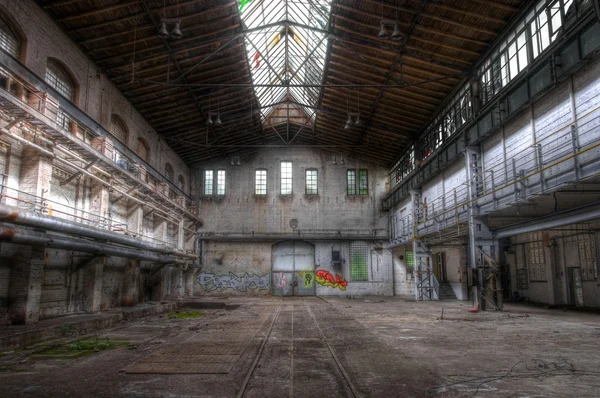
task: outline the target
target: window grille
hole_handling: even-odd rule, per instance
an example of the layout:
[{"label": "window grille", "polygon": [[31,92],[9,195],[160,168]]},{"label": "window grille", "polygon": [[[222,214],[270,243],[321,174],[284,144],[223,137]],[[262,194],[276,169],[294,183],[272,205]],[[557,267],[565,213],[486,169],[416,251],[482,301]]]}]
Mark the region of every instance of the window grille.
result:
[{"label": "window grille", "polygon": [[260,169],[255,171],[255,194],[258,195],[266,195],[267,193],[267,170]]},{"label": "window grille", "polygon": [[351,281],[368,281],[368,248],[367,243],[363,242],[352,242],[350,245],[350,259]]}]

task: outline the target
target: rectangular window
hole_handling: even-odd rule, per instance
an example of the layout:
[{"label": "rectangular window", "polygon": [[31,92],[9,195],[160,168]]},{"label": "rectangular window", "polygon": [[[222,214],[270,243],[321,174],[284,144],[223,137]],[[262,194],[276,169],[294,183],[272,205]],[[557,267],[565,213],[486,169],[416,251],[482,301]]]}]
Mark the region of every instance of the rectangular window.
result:
[{"label": "rectangular window", "polygon": [[267,170],[256,170],[255,173],[255,194],[258,195],[266,195],[267,193]]},{"label": "rectangular window", "polygon": [[405,253],[405,257],[407,273],[411,273],[412,275],[414,268],[414,252],[410,251],[406,251]]},{"label": "rectangular window", "polygon": [[292,195],[292,162],[281,162],[281,195]]},{"label": "rectangular window", "polygon": [[354,170],[348,170],[347,173],[347,195],[356,195],[356,171]]},{"label": "rectangular window", "polygon": [[318,171],[314,169],[308,169],[310,170],[306,170],[306,194],[309,195],[314,195],[318,194],[318,181],[317,174],[318,176]]},{"label": "rectangular window", "polygon": [[204,187],[204,195],[212,195],[213,193],[213,180],[214,182],[213,175],[213,170],[205,170]]},{"label": "rectangular window", "polygon": [[366,170],[359,170],[359,194],[362,195],[367,195],[369,194],[368,189],[368,171]]},{"label": "rectangular window", "polygon": [[368,281],[368,245],[364,242],[352,242],[350,245],[350,261],[351,281]]},{"label": "rectangular window", "polygon": [[218,170],[217,173],[217,195],[224,195],[225,193],[225,170]]}]

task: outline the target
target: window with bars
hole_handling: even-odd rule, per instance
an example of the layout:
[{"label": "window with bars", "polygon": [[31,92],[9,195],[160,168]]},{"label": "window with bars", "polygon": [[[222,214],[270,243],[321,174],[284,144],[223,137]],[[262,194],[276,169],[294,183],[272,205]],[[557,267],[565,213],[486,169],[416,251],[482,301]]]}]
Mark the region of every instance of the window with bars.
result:
[{"label": "window with bars", "polygon": [[307,169],[306,172],[306,194],[309,195],[317,195],[318,193],[318,171],[315,169]]},{"label": "window with bars", "polygon": [[359,170],[359,195],[367,195],[369,194],[368,185],[368,171],[363,169],[364,170]]},{"label": "window with bars", "polygon": [[350,265],[351,281],[368,281],[368,246],[366,242],[357,241],[350,244]]},{"label": "window with bars", "polygon": [[408,273],[413,273],[414,269],[414,252],[410,251],[406,251],[405,254],[405,260],[406,268]]},{"label": "window with bars", "polygon": [[216,191],[217,195],[225,195],[226,174],[225,170],[218,170],[217,173],[217,187]]},{"label": "window with bars", "polygon": [[356,171],[354,170],[347,170],[347,195],[356,195]]},{"label": "window with bars", "polygon": [[213,182],[214,184],[213,170],[205,170],[204,183],[204,195],[212,195],[213,193]]},{"label": "window with bars", "polygon": [[55,89],[62,95],[68,99],[72,101],[74,100],[74,94],[75,90],[73,81],[64,70],[61,66],[51,60],[48,60],[45,79],[48,84]]},{"label": "window with bars", "polygon": [[292,162],[281,162],[281,195],[292,195]]},{"label": "window with bars", "polygon": [[111,122],[109,130],[112,135],[120,141],[127,144],[127,129],[123,121],[117,116],[113,115],[111,118]]},{"label": "window with bars", "polygon": [[7,23],[0,17],[0,48],[4,50],[14,57],[18,58],[20,51],[20,42],[16,35],[13,32],[8,23]]},{"label": "window with bars", "polygon": [[267,170],[263,169],[259,169],[255,171],[255,195],[266,195],[267,193]]},{"label": "window with bars", "polygon": [[169,182],[174,180],[174,170],[171,164],[170,163],[166,163],[165,166],[165,175]]},{"label": "window with bars", "polygon": [[183,176],[184,175],[179,175],[178,178],[177,182],[177,186],[180,190],[184,191],[185,184],[185,180]]}]

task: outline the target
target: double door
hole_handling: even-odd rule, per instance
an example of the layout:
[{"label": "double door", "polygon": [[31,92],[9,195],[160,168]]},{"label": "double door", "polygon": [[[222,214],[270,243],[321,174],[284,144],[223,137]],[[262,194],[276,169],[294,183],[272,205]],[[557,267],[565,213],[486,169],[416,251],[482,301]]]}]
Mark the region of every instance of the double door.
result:
[{"label": "double door", "polygon": [[283,296],[308,296],[315,295],[315,282],[314,278],[315,264],[315,250],[312,244],[300,241],[285,241],[273,245],[272,252],[272,261],[271,284],[272,290],[274,295]]}]

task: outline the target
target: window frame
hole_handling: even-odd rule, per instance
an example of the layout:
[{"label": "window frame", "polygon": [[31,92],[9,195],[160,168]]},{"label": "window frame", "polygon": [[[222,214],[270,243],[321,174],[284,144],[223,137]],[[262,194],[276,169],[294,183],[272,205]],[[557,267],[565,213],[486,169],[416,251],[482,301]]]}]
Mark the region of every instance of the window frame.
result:
[{"label": "window frame", "polygon": [[77,85],[73,78],[68,70],[58,62],[48,57],[46,64],[46,67],[44,79],[46,83],[57,91],[61,95],[73,103],[75,102]]},{"label": "window frame", "polygon": [[[346,182],[347,186],[346,193],[349,196],[355,196],[357,195],[356,174],[356,170],[352,169],[348,169],[346,175]],[[352,182],[350,182],[350,177],[352,174]]]},{"label": "window frame", "polygon": [[[204,169],[203,188],[203,195],[206,196],[213,196],[214,190],[214,170],[210,169],[206,169],[205,171]],[[210,183],[207,182],[210,180]],[[209,177],[210,174],[210,179]]]},{"label": "window frame", "polygon": [[[268,173],[267,169],[263,168],[259,168],[261,169],[255,169],[254,178],[254,194],[258,196],[266,196],[268,191],[267,192],[268,186],[267,182],[268,180]],[[262,182],[263,176],[259,176],[258,173],[264,173],[264,183],[262,183]],[[262,188],[264,188],[264,192],[262,192]],[[260,184],[259,182],[259,177],[261,182]],[[259,189],[261,190],[259,193]]]},{"label": "window frame", "polygon": [[[369,243],[362,241],[352,241],[349,248],[350,258],[350,265],[349,269],[350,273],[350,280],[357,282],[369,282]],[[363,258],[364,262],[362,260],[360,263],[356,262],[357,257]],[[362,269],[358,269],[359,266]]]},{"label": "window frame", "polygon": [[[293,162],[289,161],[280,161],[280,194],[283,196],[288,196],[293,194]],[[289,164],[289,177],[284,177],[284,163],[285,165]],[[289,190],[284,191],[284,183],[287,189],[288,184],[286,180],[289,180]]]},{"label": "window frame", "polygon": [[[360,169],[358,170],[358,174],[357,189],[358,195],[364,196],[369,195],[369,190],[368,173],[368,169]],[[361,173],[362,173],[364,172],[365,178],[365,182],[364,191],[363,193],[363,188],[361,180]]]},{"label": "window frame", "polygon": [[[225,195],[227,191],[226,186],[226,170],[224,169],[220,169],[216,170],[216,176],[215,183],[216,185],[214,191],[217,197],[218,196],[223,196]],[[222,183],[221,180],[221,174],[222,176]]]},{"label": "window frame", "polygon": [[[305,171],[305,194],[308,195],[318,195],[318,169],[316,168],[307,168]],[[309,176],[309,172],[310,174],[314,173],[314,178],[313,176]],[[309,186],[309,179],[310,177],[311,186]]]}]

